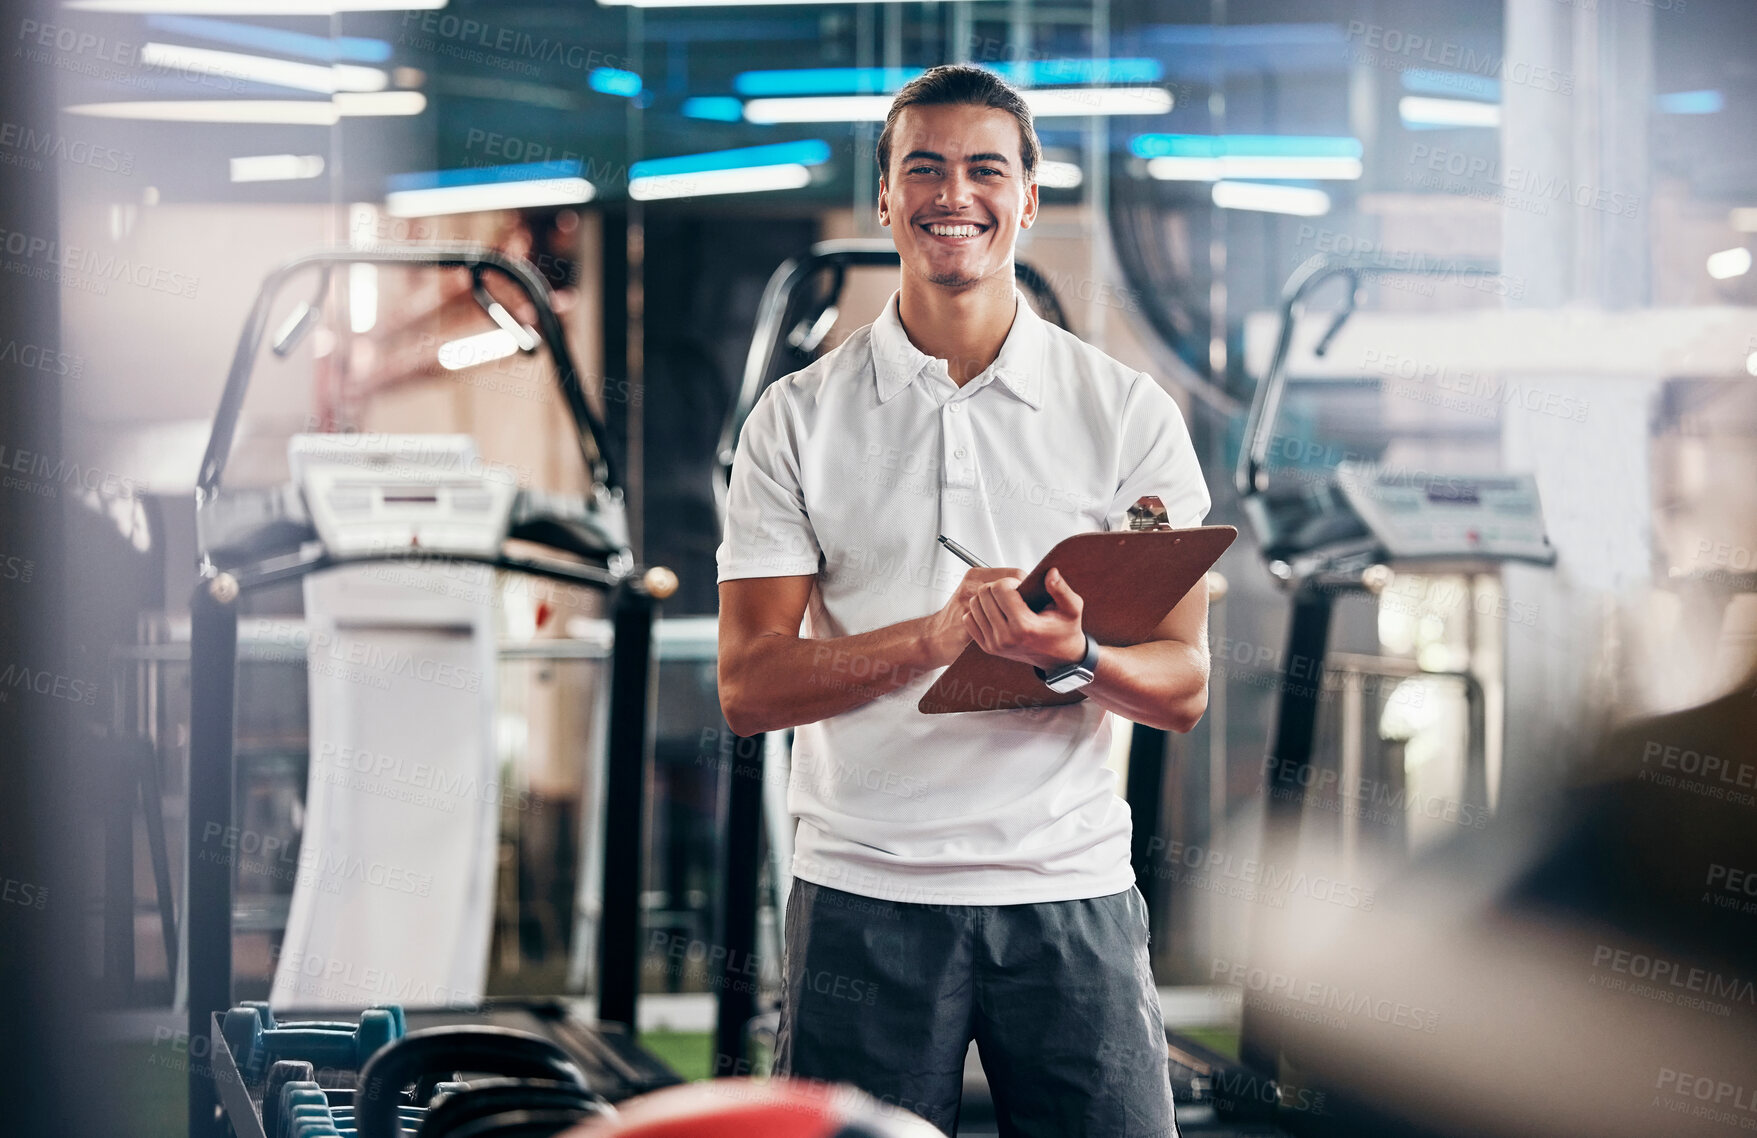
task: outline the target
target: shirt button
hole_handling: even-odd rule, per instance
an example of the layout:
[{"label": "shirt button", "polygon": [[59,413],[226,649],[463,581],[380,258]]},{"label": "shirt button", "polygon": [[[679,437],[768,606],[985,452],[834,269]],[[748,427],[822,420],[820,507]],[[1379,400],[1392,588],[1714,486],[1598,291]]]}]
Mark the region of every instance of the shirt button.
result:
[{"label": "shirt button", "polygon": [[956,413],[961,409],[961,405],[958,403],[952,403],[949,408],[950,412]]},{"label": "shirt button", "polygon": [[954,457],[958,459],[964,459],[968,453],[965,448],[959,448],[954,451]]}]

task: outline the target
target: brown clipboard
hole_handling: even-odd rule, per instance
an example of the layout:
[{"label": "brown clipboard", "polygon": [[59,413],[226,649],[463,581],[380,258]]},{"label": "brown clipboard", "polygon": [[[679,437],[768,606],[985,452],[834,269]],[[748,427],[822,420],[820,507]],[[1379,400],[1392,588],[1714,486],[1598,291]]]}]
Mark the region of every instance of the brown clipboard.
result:
[{"label": "brown clipboard", "polygon": [[[1022,581],[1018,591],[1035,612],[1051,603],[1043,581],[1049,569],[1055,567],[1083,602],[1082,627],[1103,646],[1126,646],[1144,641],[1237,537],[1235,527],[1222,525],[1180,529],[1095,532],[1071,536],[1058,543]],[[1045,686],[1028,663],[989,655],[972,642],[921,698],[917,709],[926,714],[1043,707],[1076,703],[1086,698],[1082,692],[1057,693]]]}]

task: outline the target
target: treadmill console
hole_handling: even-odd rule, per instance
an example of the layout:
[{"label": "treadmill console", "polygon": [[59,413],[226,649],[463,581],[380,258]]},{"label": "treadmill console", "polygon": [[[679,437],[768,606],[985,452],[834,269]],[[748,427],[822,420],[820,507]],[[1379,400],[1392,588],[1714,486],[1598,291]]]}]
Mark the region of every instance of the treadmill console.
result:
[{"label": "treadmill console", "polygon": [[1394,562],[1445,559],[1517,560],[1547,565],[1555,561],[1555,552],[1547,537],[1534,477],[1528,474],[1467,475],[1385,468],[1363,463],[1345,462],[1336,467],[1336,480],[1342,494]]},{"label": "treadmill console", "polygon": [[506,539],[518,487],[512,471],[483,462],[472,439],[464,435],[314,434],[294,436],[289,444],[289,466],[318,536],[332,556],[344,559],[401,550],[494,557]]}]

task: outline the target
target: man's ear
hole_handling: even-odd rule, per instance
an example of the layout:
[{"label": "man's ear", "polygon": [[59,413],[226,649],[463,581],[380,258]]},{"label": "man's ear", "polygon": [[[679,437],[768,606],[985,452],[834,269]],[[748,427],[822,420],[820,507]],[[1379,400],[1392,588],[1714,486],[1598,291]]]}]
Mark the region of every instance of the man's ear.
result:
[{"label": "man's ear", "polygon": [[879,219],[882,226],[889,226],[887,195],[887,180],[885,175],[881,173],[878,192],[879,196],[878,209]]},{"label": "man's ear", "polygon": [[1024,207],[1021,212],[1020,219],[1021,229],[1029,228],[1034,222],[1038,212],[1039,204],[1039,184],[1034,180],[1027,186]]}]

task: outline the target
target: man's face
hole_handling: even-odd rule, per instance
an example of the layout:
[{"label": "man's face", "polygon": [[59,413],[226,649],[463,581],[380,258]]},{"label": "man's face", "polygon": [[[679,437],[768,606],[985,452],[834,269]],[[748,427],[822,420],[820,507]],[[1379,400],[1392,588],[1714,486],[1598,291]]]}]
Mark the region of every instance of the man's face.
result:
[{"label": "man's face", "polygon": [[900,113],[893,131],[890,168],[880,181],[880,221],[891,228],[905,271],[938,286],[962,291],[1010,268],[1017,233],[1033,221],[1038,207],[1038,187],[1027,182],[1021,159],[1019,124],[1011,114],[996,108],[971,105],[910,105]]}]

